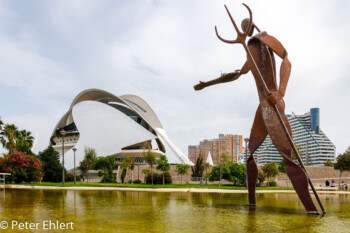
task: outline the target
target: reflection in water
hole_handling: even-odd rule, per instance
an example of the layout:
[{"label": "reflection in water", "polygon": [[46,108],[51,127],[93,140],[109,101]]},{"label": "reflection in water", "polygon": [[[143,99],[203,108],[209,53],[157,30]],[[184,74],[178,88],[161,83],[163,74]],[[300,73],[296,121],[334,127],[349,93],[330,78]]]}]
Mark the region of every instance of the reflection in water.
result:
[{"label": "reflection in water", "polygon": [[0,210],[1,220],[10,221],[14,219],[20,222],[41,222],[45,220],[59,220],[63,222],[74,222],[75,232],[87,232],[91,231],[104,232],[142,232],[146,231],[161,232],[257,232],[278,232],[282,231],[291,232],[343,232],[350,228],[350,196],[342,194],[321,194],[320,196],[328,212],[325,216],[311,216],[307,215],[297,196],[293,194],[271,193],[257,194],[257,207],[247,206],[248,201],[247,194],[192,193],[173,193],[110,191],[82,191],[60,190],[6,190],[0,197]]}]

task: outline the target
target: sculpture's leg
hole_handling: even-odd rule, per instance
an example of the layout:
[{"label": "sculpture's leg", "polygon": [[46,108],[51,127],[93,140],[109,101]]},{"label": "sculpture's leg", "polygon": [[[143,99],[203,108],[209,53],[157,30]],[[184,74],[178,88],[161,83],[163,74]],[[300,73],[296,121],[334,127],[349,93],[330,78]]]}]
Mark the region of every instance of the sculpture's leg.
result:
[{"label": "sculpture's leg", "polygon": [[[291,146],[283,129],[279,121],[275,112],[271,110],[272,106],[267,103],[262,103],[263,114],[268,132],[275,146],[285,160],[287,174],[296,192],[307,211],[311,214],[319,213],[311,197],[308,186],[308,180],[304,170],[291,160]],[[292,134],[291,127],[287,118],[284,113],[284,102],[282,99],[278,101],[277,106],[281,114],[283,120],[291,136]],[[266,116],[270,116],[268,120],[266,120]]]},{"label": "sculpture's leg", "polygon": [[250,155],[247,161],[247,177],[249,197],[249,204],[252,205],[256,205],[256,197],[255,193],[256,187],[256,183],[258,176],[258,170],[253,154],[262,143],[266,137],[267,135],[267,130],[262,116],[261,107],[259,106],[256,112],[256,113],[253,125],[251,131],[249,143],[249,147]]}]

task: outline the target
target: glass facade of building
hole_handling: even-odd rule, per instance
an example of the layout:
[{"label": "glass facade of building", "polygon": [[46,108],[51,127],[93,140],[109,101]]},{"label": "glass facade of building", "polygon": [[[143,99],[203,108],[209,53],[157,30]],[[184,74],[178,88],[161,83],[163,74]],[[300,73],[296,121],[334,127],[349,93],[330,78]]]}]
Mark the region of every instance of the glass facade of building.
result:
[{"label": "glass facade of building", "polygon": [[[320,128],[319,119],[319,108],[313,108],[310,112],[303,115],[294,115],[296,114],[286,115],[289,121],[292,128],[293,138],[295,144],[302,158],[304,165],[319,165],[317,166],[324,165],[324,162],[328,160],[334,163],[336,154],[336,148],[330,140],[324,133]],[[281,156],[273,144],[269,136],[268,136],[262,144],[254,154],[255,160],[256,158],[258,164],[261,165],[272,162],[280,163],[282,157]]]}]

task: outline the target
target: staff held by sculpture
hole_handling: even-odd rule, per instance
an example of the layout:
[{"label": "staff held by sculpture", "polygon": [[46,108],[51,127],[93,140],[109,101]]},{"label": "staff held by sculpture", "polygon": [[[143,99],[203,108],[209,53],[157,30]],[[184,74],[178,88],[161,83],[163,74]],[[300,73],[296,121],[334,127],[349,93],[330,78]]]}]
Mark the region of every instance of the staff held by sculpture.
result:
[{"label": "staff held by sculpture", "polygon": [[[326,212],[310,179],[305,168],[298,152],[293,142],[291,127],[287,118],[284,113],[285,105],[283,98],[285,93],[291,70],[291,64],[288,59],[288,53],[280,42],[275,38],[260,30],[253,22],[251,10],[247,5],[243,4],[249,11],[250,18],[242,20],[241,27],[244,32],[240,32],[226,5],[225,6],[227,12],[237,33],[237,40],[227,40],[222,38],[215,27],[216,34],[219,39],[226,43],[233,44],[238,43],[243,45],[247,55],[247,60],[241,70],[237,70],[231,73],[224,74],[219,78],[206,82],[201,82],[193,87],[197,91],[209,86],[236,80],[242,75],[251,71],[255,79],[259,97],[260,104],[257,109],[250,136],[249,143],[249,147],[250,155],[247,161],[247,169],[249,200],[249,204],[255,206],[256,202],[255,188],[258,175],[258,169],[253,154],[262,143],[268,133],[273,143],[284,159],[286,166],[286,171],[297,194],[309,214],[320,214],[312,199],[308,189],[308,184],[310,185],[321,208],[324,214]],[[274,53],[282,59],[280,68],[280,81],[277,86],[276,73],[276,67]],[[292,155],[292,148],[297,156],[301,168],[291,159]],[[253,36],[255,28],[258,33]],[[250,37],[247,44],[245,38]]]}]

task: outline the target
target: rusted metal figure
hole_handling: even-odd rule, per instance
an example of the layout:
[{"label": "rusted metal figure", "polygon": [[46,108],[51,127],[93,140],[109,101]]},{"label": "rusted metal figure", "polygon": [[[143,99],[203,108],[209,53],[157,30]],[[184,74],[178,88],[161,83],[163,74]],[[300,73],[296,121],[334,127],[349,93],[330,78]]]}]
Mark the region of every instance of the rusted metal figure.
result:
[{"label": "rusted metal figure", "polygon": [[[244,19],[241,25],[243,32],[240,32],[225,4],[226,10],[238,35],[236,40],[226,40],[220,37],[215,26],[216,36],[223,42],[232,44],[237,43],[242,44],[246,51],[247,55],[247,60],[241,69],[231,73],[225,74],[218,78],[207,82],[201,82],[194,86],[195,90],[200,90],[208,86],[233,81],[237,79],[242,75],[251,71],[255,79],[257,87],[260,103],[256,113],[250,136],[249,145],[250,156],[247,161],[247,170],[249,198],[250,205],[256,205],[255,188],[258,175],[258,169],[253,154],[262,143],[268,134],[275,146],[282,156],[285,162],[287,173],[301,201],[309,214],[320,214],[312,199],[308,189],[308,184],[310,185],[321,208],[324,214],[326,212],[308,175],[292,139],[292,134],[291,127],[287,118],[284,113],[285,105],[283,98],[285,94],[287,85],[291,70],[291,64],[288,59],[288,53],[279,41],[265,32],[261,32],[259,28],[253,23],[251,10],[247,5],[243,4],[248,10],[250,15],[250,19]],[[274,53],[282,59],[280,70],[280,81],[277,86],[276,73],[276,67]],[[291,152],[292,148],[296,154],[301,168],[291,159]],[[252,37],[255,28],[259,32]],[[250,37],[247,45],[245,41],[248,36]]]}]

